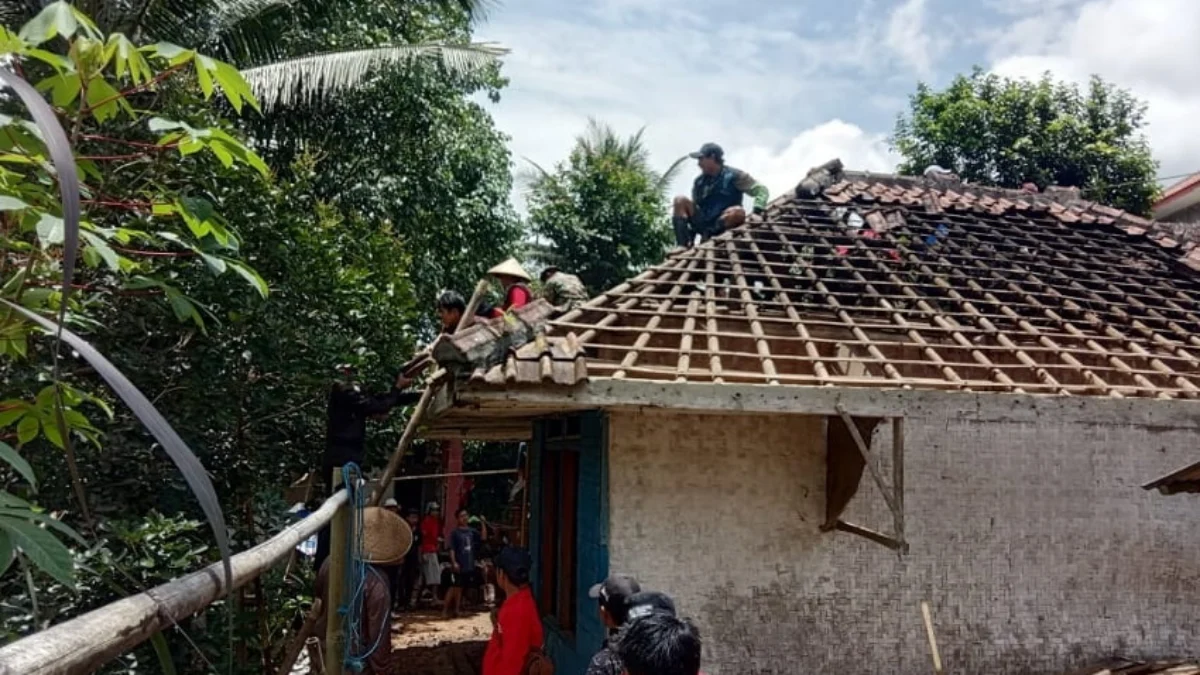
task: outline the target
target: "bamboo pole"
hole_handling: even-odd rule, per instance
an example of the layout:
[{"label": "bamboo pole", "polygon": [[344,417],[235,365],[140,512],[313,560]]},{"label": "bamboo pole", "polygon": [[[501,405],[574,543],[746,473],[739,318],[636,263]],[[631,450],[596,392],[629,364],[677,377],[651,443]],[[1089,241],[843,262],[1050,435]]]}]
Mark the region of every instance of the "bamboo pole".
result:
[{"label": "bamboo pole", "polygon": [[[349,517],[350,508],[344,508],[335,513],[330,525],[330,540],[329,567],[326,586],[327,591],[326,606],[333,609],[329,613],[329,619],[326,623],[325,660],[325,672],[330,673],[343,673],[341,658],[343,651],[344,629],[339,610],[343,601],[343,583],[348,552],[346,548],[348,530],[352,527]],[[348,496],[351,490],[339,490],[342,486],[342,471],[336,467],[333,471],[332,482],[335,492],[345,492]],[[363,489],[356,485],[351,489]]]},{"label": "bamboo pole", "polygon": [[931,614],[928,602],[922,601],[921,606],[924,622],[931,651],[934,671],[935,675],[943,675],[943,668],[939,650],[937,644],[932,621]]},{"label": "bamboo pole", "polygon": [[307,640],[313,633],[316,625],[323,612],[322,599],[316,598],[313,603],[299,631],[288,644],[283,655],[280,667],[276,670],[277,675],[289,675],[294,664],[299,655],[304,648]]},{"label": "bamboo pole", "polygon": [[[142,593],[124,598],[0,648],[0,675],[73,675],[93,672],[108,661],[132,649],[160,631],[169,628],[226,595],[224,567],[220,562]],[[319,509],[303,520],[290,526],[267,541],[231,558],[232,590],[244,585],[282,561],[298,545],[320,530],[346,502],[347,496],[343,490],[328,499]]]},{"label": "bamboo pole", "polygon": [[396,447],[369,501],[368,506],[378,506],[388,486],[393,480],[408,447],[414,438],[426,411],[432,402],[433,396],[441,385],[446,374],[445,370],[439,369],[433,375],[414,410]]},{"label": "bamboo pole", "polygon": [[[432,375],[428,384],[412,414],[380,480],[368,502],[368,506],[378,506],[387,488],[392,481],[408,448],[414,438],[434,395],[448,373],[443,369],[439,369]],[[464,313],[454,332],[461,330],[469,325],[475,312],[488,288],[488,281],[480,280],[477,285]]]}]

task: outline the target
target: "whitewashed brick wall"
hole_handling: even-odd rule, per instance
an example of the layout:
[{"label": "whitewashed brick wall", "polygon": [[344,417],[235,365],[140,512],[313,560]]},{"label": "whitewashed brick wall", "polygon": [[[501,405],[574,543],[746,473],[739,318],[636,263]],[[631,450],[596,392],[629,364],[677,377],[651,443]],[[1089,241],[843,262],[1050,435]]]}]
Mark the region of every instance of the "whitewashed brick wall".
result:
[{"label": "whitewashed brick wall", "polygon": [[[824,422],[821,418],[793,416],[708,416],[623,412],[610,415],[609,456],[611,570],[635,574],[647,585],[673,594],[682,612],[698,621],[705,641],[705,670],[711,675],[778,675],[813,672],[927,673],[932,670],[918,603],[930,600],[945,664],[951,673],[1060,673],[1106,656],[1157,657],[1197,654],[1200,645],[1200,495],[1165,497],[1137,486],[1200,457],[1200,437],[1191,432],[1110,425],[981,423],[942,419],[909,419],[906,426],[906,516],[911,552],[905,557],[847,533],[819,533],[824,514]],[[845,519],[889,532],[890,514],[866,473]],[[882,458],[890,459],[890,425],[881,425],[874,442]]]}]

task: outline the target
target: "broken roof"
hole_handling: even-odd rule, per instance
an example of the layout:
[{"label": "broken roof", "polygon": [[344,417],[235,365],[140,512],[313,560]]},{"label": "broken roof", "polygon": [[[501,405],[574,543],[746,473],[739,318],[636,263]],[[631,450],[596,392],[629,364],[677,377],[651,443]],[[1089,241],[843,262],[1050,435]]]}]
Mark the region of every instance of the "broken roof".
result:
[{"label": "broken roof", "polygon": [[[548,324],[547,333],[584,345],[586,366],[572,371],[594,383],[598,380],[969,391],[1066,396],[1193,398],[1200,392],[1200,229],[1165,226],[1086,200],[1067,190],[1037,194],[928,179],[844,171],[836,160],[813,170],[797,189],[773,201],[764,215],[690,250],[681,252]],[[533,381],[478,377],[466,388],[513,388]],[[555,386],[574,384],[554,377]]]}]

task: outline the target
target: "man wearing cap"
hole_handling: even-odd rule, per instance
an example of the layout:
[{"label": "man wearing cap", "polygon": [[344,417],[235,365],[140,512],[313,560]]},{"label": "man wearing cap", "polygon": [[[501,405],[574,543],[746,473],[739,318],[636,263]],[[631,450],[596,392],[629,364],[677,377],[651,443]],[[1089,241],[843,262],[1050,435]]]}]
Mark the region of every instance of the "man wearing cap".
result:
[{"label": "man wearing cap", "polygon": [[574,309],[588,300],[588,294],[585,286],[577,276],[563,272],[555,265],[549,265],[543,271],[540,278],[542,283],[542,297],[555,307],[558,312],[566,312]]},{"label": "man wearing cap", "polygon": [[537,606],[529,585],[532,561],[527,551],[519,548],[507,547],[498,554],[495,562],[497,569],[497,580],[506,595],[505,602],[499,608],[493,632],[486,649],[482,666],[482,675],[522,675],[527,672],[527,664],[534,666],[530,671],[545,672],[531,661],[531,655],[535,655],[533,660],[545,663],[542,651],[544,644],[543,628]]},{"label": "man wearing cap", "polygon": [[673,223],[677,245],[681,247],[691,247],[697,234],[704,241],[744,222],[746,217],[743,206],[744,196],[749,193],[754,199],[754,213],[761,214],[765,209],[769,196],[767,189],[744,171],[725,165],[723,149],[715,143],[706,143],[696,152],[691,153],[690,157],[697,159],[701,173],[694,181],[691,198],[680,196],[675,198],[673,208]]},{"label": "man wearing cap", "polygon": [[634,578],[613,574],[602,582],[591,587],[588,596],[598,601],[599,613],[603,623],[609,632],[610,637],[606,639],[602,648],[594,655],[589,664],[585,675],[622,675],[624,669],[611,642],[611,635],[626,623],[631,605],[629,600],[640,592],[640,585]]}]

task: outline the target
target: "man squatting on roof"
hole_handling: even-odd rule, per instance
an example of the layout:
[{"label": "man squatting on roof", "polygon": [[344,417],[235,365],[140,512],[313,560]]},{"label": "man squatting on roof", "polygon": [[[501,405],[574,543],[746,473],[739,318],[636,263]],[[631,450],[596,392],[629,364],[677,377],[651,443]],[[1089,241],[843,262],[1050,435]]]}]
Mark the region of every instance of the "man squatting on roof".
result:
[{"label": "man squatting on roof", "polygon": [[744,195],[749,194],[754,198],[753,213],[758,214],[764,213],[769,197],[768,190],[747,173],[725,164],[723,149],[715,143],[705,143],[699,151],[691,153],[690,157],[697,159],[701,173],[694,181],[691,198],[680,196],[675,198],[673,206],[673,224],[677,246],[690,248],[698,234],[703,242],[730,228],[735,227],[745,222],[746,216],[743,206]]}]

